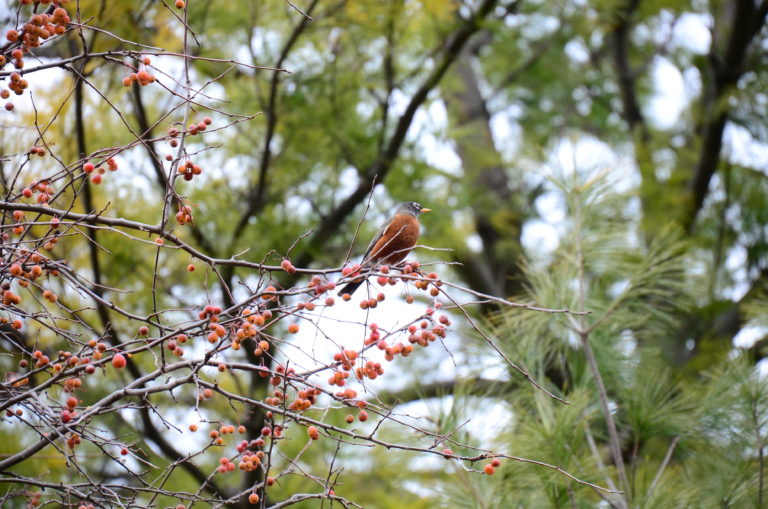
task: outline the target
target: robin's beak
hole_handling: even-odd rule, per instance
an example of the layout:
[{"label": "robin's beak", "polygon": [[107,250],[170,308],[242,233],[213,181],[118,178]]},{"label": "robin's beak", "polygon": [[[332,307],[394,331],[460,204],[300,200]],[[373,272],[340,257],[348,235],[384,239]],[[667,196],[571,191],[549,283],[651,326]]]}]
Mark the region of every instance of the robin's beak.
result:
[{"label": "robin's beak", "polygon": [[422,208],[421,210],[420,208],[420,213],[432,212],[431,211],[431,209],[427,208]]}]

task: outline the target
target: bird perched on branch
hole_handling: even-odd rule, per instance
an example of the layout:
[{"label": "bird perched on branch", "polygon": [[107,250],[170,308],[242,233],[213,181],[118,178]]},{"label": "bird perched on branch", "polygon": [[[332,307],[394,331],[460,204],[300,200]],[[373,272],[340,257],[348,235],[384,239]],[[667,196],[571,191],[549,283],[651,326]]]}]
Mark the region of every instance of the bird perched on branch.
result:
[{"label": "bird perched on branch", "polygon": [[[407,202],[400,205],[386,223],[381,227],[368,246],[361,263],[362,267],[373,267],[379,265],[394,265],[403,260],[416,245],[420,232],[420,226],[418,218],[422,214],[431,210],[423,207],[418,202]],[[345,294],[352,295],[365,280],[365,278],[358,278],[343,286],[338,293],[339,297]]]}]

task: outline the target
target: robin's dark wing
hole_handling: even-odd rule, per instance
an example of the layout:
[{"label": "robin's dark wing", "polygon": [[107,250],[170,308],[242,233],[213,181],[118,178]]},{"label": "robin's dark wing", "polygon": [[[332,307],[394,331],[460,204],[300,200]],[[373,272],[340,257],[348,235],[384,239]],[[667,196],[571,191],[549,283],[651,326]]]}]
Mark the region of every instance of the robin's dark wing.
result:
[{"label": "robin's dark wing", "polygon": [[[378,230],[369,244],[361,260],[361,265],[363,265],[367,262],[370,255],[376,245],[383,236],[393,222],[394,215]],[[345,293],[353,294],[365,280],[365,278],[358,278],[348,283],[339,290],[338,295],[341,296]]]},{"label": "robin's dark wing", "polygon": [[394,217],[387,219],[384,225],[380,228],[371,241],[362,257],[361,264],[363,264],[368,261],[368,259],[377,243],[388,231],[391,226],[393,222]]}]

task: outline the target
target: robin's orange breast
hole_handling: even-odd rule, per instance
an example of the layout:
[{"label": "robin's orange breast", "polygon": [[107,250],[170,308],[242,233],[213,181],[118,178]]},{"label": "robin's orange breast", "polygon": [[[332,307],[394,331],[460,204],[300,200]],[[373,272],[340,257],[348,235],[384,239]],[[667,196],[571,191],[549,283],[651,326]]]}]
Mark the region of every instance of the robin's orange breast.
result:
[{"label": "robin's orange breast", "polygon": [[420,232],[420,226],[416,217],[408,214],[401,214],[393,217],[387,228],[371,250],[369,259],[380,264],[395,264],[404,259],[417,243]]}]

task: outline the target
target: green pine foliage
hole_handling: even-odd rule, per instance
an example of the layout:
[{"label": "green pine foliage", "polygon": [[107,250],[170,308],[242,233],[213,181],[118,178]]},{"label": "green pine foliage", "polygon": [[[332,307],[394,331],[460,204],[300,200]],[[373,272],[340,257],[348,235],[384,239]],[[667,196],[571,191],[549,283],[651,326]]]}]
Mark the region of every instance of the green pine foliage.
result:
[{"label": "green pine foliage", "polygon": [[[560,246],[548,263],[527,263],[528,290],[521,300],[590,313],[585,315],[537,313],[522,309],[495,314],[490,323],[495,339],[509,355],[547,388],[570,402],[566,406],[509,371],[516,388],[496,397],[512,415],[503,433],[493,439],[495,449],[517,456],[556,465],[584,481],[626,492],[622,495],[606,493],[578,483],[551,469],[507,459],[495,476],[472,477],[471,488],[453,482],[443,492],[443,507],[595,507],[601,500],[615,507],[650,508],[760,507],[766,501],[763,484],[768,406],[768,384],[744,353],[734,349],[724,362],[694,377],[673,369],[661,349],[667,336],[674,333],[680,317],[694,302],[701,285],[690,269],[690,256],[676,231],[668,231],[650,240],[638,239],[636,221],[620,212],[629,196],[614,191],[611,181],[603,175],[579,175],[552,181],[568,210]],[[608,407],[615,422],[628,483],[624,490],[611,454],[609,434],[593,372],[587,363],[579,331],[585,331],[607,394]]]}]

